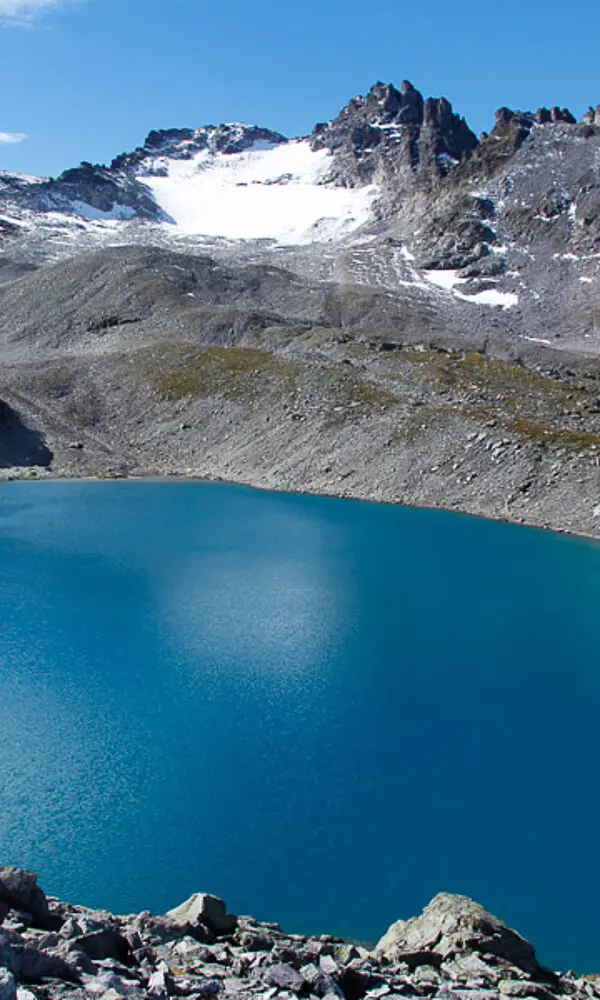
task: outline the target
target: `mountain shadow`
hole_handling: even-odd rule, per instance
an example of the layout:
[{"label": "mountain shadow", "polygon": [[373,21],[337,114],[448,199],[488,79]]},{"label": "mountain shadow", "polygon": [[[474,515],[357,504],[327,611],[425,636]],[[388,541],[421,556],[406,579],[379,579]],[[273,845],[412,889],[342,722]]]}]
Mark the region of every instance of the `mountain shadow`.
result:
[{"label": "mountain shadow", "polygon": [[16,412],[7,404],[0,400],[0,468],[6,468],[14,466],[41,467],[49,467],[53,458],[53,454],[47,446],[38,432],[26,426]]}]

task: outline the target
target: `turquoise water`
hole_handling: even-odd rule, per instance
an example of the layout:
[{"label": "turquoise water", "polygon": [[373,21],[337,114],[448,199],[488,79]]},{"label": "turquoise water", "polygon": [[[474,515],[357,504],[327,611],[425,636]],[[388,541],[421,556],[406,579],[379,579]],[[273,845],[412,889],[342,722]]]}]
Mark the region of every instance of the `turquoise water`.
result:
[{"label": "turquoise water", "polygon": [[34,867],[47,891],[84,903],[125,911],[169,908],[199,889],[224,895],[232,911],[280,921],[288,931],[331,932],[373,940],[396,918],[412,916],[440,889],[470,894],[535,941],[542,960],[558,968],[600,969],[599,865],[600,548],[590,542],[452,515],[321,498],[271,494],[220,485],[175,483],[19,483],[0,489],[0,861]]}]

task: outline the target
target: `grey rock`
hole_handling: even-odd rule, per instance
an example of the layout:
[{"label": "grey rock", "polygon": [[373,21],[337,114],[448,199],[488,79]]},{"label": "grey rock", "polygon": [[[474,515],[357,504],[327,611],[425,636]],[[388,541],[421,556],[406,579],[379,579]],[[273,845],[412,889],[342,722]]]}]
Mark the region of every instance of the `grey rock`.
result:
[{"label": "grey rock", "polygon": [[147,995],[155,1000],[168,1000],[169,995],[173,992],[174,986],[173,978],[166,963],[161,962],[156,970],[150,975],[147,985]]},{"label": "grey rock", "polygon": [[321,967],[310,963],[301,967],[300,974],[310,989],[311,993],[318,997],[334,994],[339,997],[343,997],[343,993],[338,984],[331,974],[326,973]]},{"label": "grey rock", "polygon": [[464,951],[488,952],[503,958],[526,971],[538,974],[543,972],[536,959],[533,946],[522,937],[478,904],[463,896],[442,893],[435,897],[419,917],[393,924],[377,946],[377,955],[391,961],[402,960],[401,956],[407,952],[431,951],[445,958]]},{"label": "grey rock", "polygon": [[357,962],[341,970],[338,980],[339,986],[346,1000],[360,1000],[371,988],[375,988],[382,983],[381,977],[373,974],[370,970],[360,966]]},{"label": "grey rock", "polygon": [[259,932],[244,931],[236,935],[236,943],[242,948],[247,951],[268,951],[273,947],[274,939],[271,935]]},{"label": "grey rock", "polygon": [[44,893],[37,884],[37,874],[21,868],[13,867],[0,867],[0,901],[9,907],[25,911],[30,914],[33,921],[37,926],[44,927],[54,925]]},{"label": "grey rock", "polygon": [[530,982],[525,980],[504,980],[499,983],[499,992],[503,997],[518,998],[525,998],[529,997],[535,1000],[552,1000],[553,995],[549,989],[537,983]]},{"label": "grey rock", "polygon": [[0,967],[0,1000],[17,1000],[17,989],[15,980],[13,974],[8,969]]},{"label": "grey rock", "polygon": [[15,964],[15,957],[11,945],[11,940],[7,934],[7,933],[0,930],[0,966],[8,969],[14,972]]},{"label": "grey rock", "polygon": [[121,997],[131,1000],[146,1000],[147,994],[145,989],[136,982],[118,975],[110,970],[100,969],[95,976],[84,978],[83,985],[86,993],[101,997],[105,1000],[111,995],[116,998]]},{"label": "grey rock", "polygon": [[339,966],[334,957],[330,954],[321,954],[319,960],[319,966],[324,973],[330,976],[336,976],[339,972]]},{"label": "grey rock", "polygon": [[290,965],[285,963],[281,963],[275,965],[269,966],[261,971],[261,980],[268,985],[296,993],[300,993],[305,988],[305,982],[302,975]]},{"label": "grey rock", "polygon": [[38,983],[46,979],[60,979],[69,982],[76,983],[80,981],[80,975],[73,963],[67,961],[59,954],[41,951],[26,945],[15,945],[13,949],[15,965],[15,972],[19,979],[26,983]]},{"label": "grey rock", "polygon": [[203,981],[196,980],[193,985],[193,989],[192,996],[203,997],[212,997],[218,995],[222,989],[221,981],[217,979],[207,979]]},{"label": "grey rock", "polygon": [[74,938],[71,943],[73,947],[79,949],[93,960],[111,958],[126,964],[131,960],[131,948],[128,941],[119,933],[109,928],[105,928]]}]

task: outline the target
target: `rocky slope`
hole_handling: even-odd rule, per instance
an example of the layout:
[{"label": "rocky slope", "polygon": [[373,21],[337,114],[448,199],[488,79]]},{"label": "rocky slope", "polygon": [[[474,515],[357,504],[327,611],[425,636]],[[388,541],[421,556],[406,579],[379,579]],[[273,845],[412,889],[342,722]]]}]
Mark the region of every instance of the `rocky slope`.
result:
[{"label": "rocky slope", "polygon": [[477,138],[445,99],[426,99],[407,81],[399,89],[379,83],[302,140],[239,124],[151,132],[142,146],[104,166],[83,164],[50,181],[0,173],[0,397],[8,405],[0,429],[0,473],[17,475],[187,475],[446,507],[598,535],[600,288],[600,110],[590,110],[579,123],[561,107],[522,113],[500,108],[492,131]]},{"label": "rocky slope", "polygon": [[33,873],[17,868],[0,868],[0,1000],[82,1000],[93,996],[99,1000],[166,1000],[170,997],[266,997],[292,1000],[296,997],[350,1000],[379,1000],[398,996],[439,1000],[474,1000],[592,998],[600,997],[597,977],[555,973],[541,966],[530,943],[476,903],[463,896],[440,893],[416,919],[394,923],[374,948],[325,935],[314,937],[284,933],[277,924],[260,923],[250,916],[230,916],[222,900],[200,892],[166,914],[156,916],[147,911],[132,916],[118,916],[45,897]]}]

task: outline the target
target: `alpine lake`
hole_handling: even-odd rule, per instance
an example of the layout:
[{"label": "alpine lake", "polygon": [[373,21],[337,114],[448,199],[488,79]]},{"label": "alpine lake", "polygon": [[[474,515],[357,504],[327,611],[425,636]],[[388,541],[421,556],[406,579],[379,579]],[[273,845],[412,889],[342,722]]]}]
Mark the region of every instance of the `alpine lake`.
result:
[{"label": "alpine lake", "polygon": [[198,890],[223,896],[231,911],[281,923],[287,931],[336,934],[374,942],[394,919],[413,917],[439,890],[469,894],[535,943],[540,960],[557,969],[599,972],[600,548],[595,542],[452,514],[310,496],[276,494],[225,485],[180,482],[8,483],[0,489],[0,859],[36,870],[46,893],[118,912],[165,911]]}]

